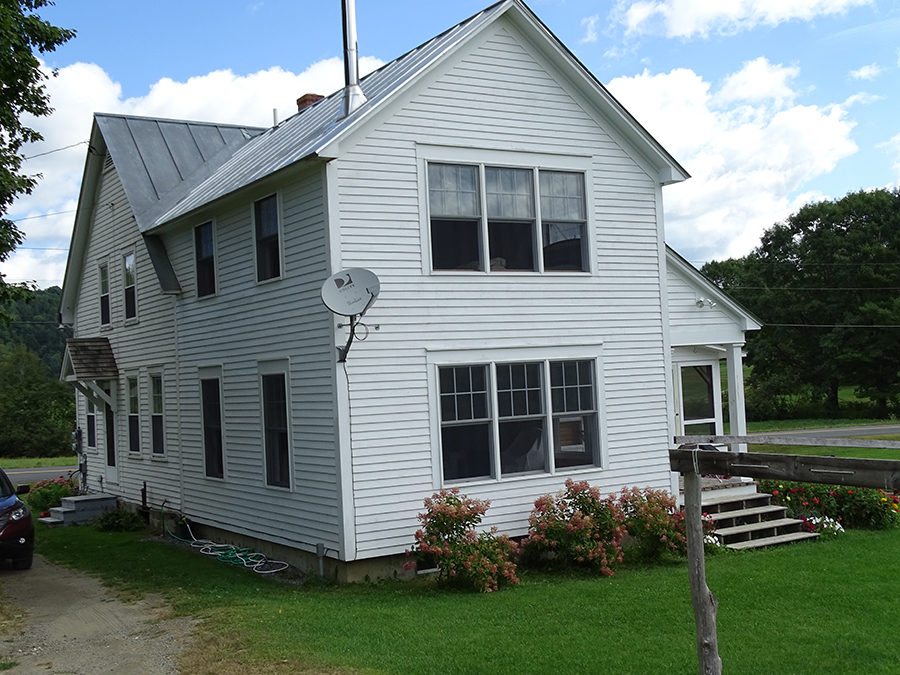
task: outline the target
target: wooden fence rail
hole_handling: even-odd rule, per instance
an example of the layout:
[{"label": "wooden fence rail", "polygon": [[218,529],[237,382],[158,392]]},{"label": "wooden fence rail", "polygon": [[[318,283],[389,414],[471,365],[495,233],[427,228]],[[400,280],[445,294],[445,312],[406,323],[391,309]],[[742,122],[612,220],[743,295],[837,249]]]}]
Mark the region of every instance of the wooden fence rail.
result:
[{"label": "wooden fence rail", "polygon": [[900,461],[777,454],[769,453],[725,452],[714,449],[699,449],[703,445],[730,444],[764,445],[768,444],[822,447],[900,448],[900,442],[851,439],[786,436],[680,436],[673,439],[683,447],[670,450],[670,467],[684,476],[684,498],[690,587],[695,620],[699,666],[701,675],[721,675],[722,663],[718,650],[716,626],[717,600],[706,584],[703,542],[701,475],[729,475],[877,488],[900,493]]}]

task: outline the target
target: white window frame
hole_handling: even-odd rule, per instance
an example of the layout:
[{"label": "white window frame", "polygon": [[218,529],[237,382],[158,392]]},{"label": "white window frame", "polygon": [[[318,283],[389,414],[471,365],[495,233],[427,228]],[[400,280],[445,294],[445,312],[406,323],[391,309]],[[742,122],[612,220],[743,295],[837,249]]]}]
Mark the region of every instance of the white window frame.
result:
[{"label": "white window frame", "polygon": [[[427,352],[431,420],[433,444],[433,477],[435,486],[467,485],[540,479],[555,475],[573,475],[605,471],[609,464],[602,343],[564,347],[550,346],[476,350],[431,350]],[[449,366],[483,366],[488,366],[489,413],[492,425],[491,454],[491,476],[445,480],[443,474],[442,423],[440,410],[441,400],[439,368]],[[500,454],[497,394],[496,364],[529,363],[542,363],[545,429],[548,445],[544,457],[545,469],[504,475],[500,471]],[[557,468],[555,464],[554,433],[554,420],[559,417],[550,404],[550,361],[593,361],[594,393],[598,448],[593,465]]]},{"label": "white window frame", "polygon": [[[82,395],[85,405],[85,431],[83,440],[84,448],[96,452],[98,447],[97,424],[97,410],[95,405],[90,399]],[[93,425],[93,445],[90,444],[90,430]]]},{"label": "white window frame", "polygon": [[[724,431],[723,414],[723,405],[720,374],[720,364],[718,359],[694,359],[686,361],[677,361],[673,364],[675,371],[675,392],[677,403],[676,435],[687,435],[684,427],[688,424],[708,424],[713,423],[715,427],[715,435],[723,435]],[[696,367],[698,366],[709,367],[711,372],[713,404],[713,417],[686,420],[684,412],[683,374],[683,369]]]},{"label": "white window frame", "polygon": [[[166,438],[165,393],[165,379],[161,369],[152,369],[148,374],[148,408],[150,416],[150,456],[156,458],[162,458],[166,456],[167,447]],[[162,452],[156,452],[156,446],[157,434],[155,422],[156,417],[160,419]],[[160,393],[159,400],[159,412],[156,411],[156,407],[157,399],[155,389],[155,382],[159,382]]]},{"label": "white window frame", "polygon": [[[198,368],[198,375],[197,379],[200,428],[200,450],[203,466],[203,477],[208,480],[219,481],[228,480],[228,460],[226,430],[226,418],[224,402],[224,392],[225,386],[222,366],[206,366]],[[219,406],[219,422],[221,450],[222,476],[210,475],[207,460],[207,452],[205,435],[206,429],[206,422],[204,418],[202,380],[218,380]]]},{"label": "white window frame", "polygon": [[[281,192],[277,191],[261,196],[253,201],[250,208],[251,219],[251,234],[253,245],[253,275],[257,285],[272,283],[285,277],[284,240],[284,218]],[[277,234],[279,275],[260,280],[259,276],[259,254],[257,238],[257,229],[256,206],[258,202],[275,197],[278,232]]]},{"label": "white window frame", "polygon": [[[215,219],[211,219],[195,225],[192,231],[193,259],[194,267],[195,297],[200,300],[216,297],[220,291],[218,274],[219,268],[219,263],[217,236],[217,228]],[[197,232],[201,226],[210,225],[212,237],[212,244],[213,252],[212,257],[214,291],[211,293],[200,295],[199,290],[200,284],[199,263],[197,241]]]},{"label": "white window frame", "polygon": [[[110,290],[111,282],[108,258],[98,262],[97,270],[98,272],[97,284],[98,282],[99,307],[100,329],[109,329],[112,325],[112,316],[111,295]],[[104,298],[109,321],[103,323],[103,312]],[[106,287],[104,292],[103,275],[104,270],[106,278]]]},{"label": "white window frame", "polygon": [[[419,186],[421,210],[422,262],[423,273],[427,275],[457,275],[491,274],[487,222],[484,176],[485,167],[524,169],[533,171],[533,185],[535,202],[533,254],[536,266],[536,270],[503,270],[492,274],[548,277],[571,276],[583,277],[593,275],[597,269],[594,212],[592,201],[593,172],[591,156],[568,156],[489,149],[461,148],[418,144],[416,148],[419,171]],[[479,167],[480,229],[479,240],[483,270],[456,270],[434,269],[432,259],[432,243],[430,205],[428,182],[428,167],[429,163],[466,165]],[[540,171],[556,171],[582,174],[584,179],[586,220],[584,225],[583,254],[587,270],[544,270],[542,246],[542,225],[540,217]]]},{"label": "white window frame", "polygon": [[[291,388],[290,365],[288,360],[281,359],[270,361],[262,361],[258,363],[259,400],[260,406],[260,428],[262,433],[261,444],[263,455],[263,485],[268,489],[284,491],[292,491],[294,483],[291,399]],[[284,378],[285,392],[285,412],[287,428],[287,471],[288,485],[269,484],[269,452],[267,446],[266,431],[265,402],[263,378],[267,376],[276,376],[281,374]]]},{"label": "white window frame", "polygon": [[[141,398],[140,394],[141,384],[139,373],[127,373],[125,377],[125,402],[127,425],[127,451],[130,456],[137,457],[141,455],[143,446],[141,416]],[[133,435],[132,426],[136,426],[136,430]],[[132,440],[136,441],[136,449]]]},{"label": "white window frame", "polygon": [[[123,252],[121,257],[122,265],[122,282],[123,316],[126,324],[139,322],[138,284],[137,259],[135,251],[133,250]],[[127,314],[128,310],[128,293],[129,289],[133,289],[134,299],[134,316],[129,317]],[[129,257],[133,260],[133,283],[129,286],[127,283],[127,261]]]}]

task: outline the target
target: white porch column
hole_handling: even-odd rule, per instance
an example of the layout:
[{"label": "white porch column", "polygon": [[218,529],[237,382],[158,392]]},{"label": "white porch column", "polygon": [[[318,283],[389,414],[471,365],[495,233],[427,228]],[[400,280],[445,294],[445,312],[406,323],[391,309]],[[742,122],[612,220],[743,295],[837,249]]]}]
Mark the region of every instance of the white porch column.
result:
[{"label": "white porch column", "polygon": [[[726,345],[726,359],[728,388],[730,435],[738,435],[742,436],[747,434],[745,407],[744,384],[742,364],[742,351],[743,343]],[[731,451],[747,452],[747,444],[734,444]]]}]

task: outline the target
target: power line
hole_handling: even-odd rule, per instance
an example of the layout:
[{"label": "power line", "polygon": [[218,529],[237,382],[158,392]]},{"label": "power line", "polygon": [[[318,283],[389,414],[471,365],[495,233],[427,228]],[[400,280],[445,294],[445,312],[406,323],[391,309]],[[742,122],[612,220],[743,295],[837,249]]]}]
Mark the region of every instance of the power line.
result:
[{"label": "power line", "polygon": [[793,324],[765,323],[764,326],[781,327],[823,328],[871,328],[875,329],[900,328],[900,325],[869,325],[847,324]]},{"label": "power line", "polygon": [[26,217],[21,218],[11,221],[17,223],[27,220],[49,217],[59,215],[63,215],[77,212],[74,209],[61,212],[56,212]]},{"label": "power line", "polygon": [[900,291],[900,287],[819,287],[765,286],[730,286],[723,290],[729,291],[732,290],[775,290],[798,291],[895,291]]},{"label": "power line", "polygon": [[44,156],[58,152],[64,150],[76,147],[83,144],[87,144],[89,143],[88,139],[74,144],[59,148],[23,158],[23,160],[28,160]]}]

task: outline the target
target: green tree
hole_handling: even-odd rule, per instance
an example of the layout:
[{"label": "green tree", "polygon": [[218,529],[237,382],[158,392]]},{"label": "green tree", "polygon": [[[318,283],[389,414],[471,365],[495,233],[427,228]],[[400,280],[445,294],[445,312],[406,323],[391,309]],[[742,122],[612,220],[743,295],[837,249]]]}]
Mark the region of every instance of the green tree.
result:
[{"label": "green tree", "polygon": [[[42,54],[51,52],[74,36],[74,31],[56,27],[41,19],[34,11],[53,3],[48,0],[1,0],[0,5],[0,262],[4,262],[25,238],[13,221],[4,217],[17,197],[32,192],[40,176],[23,174],[22,167],[24,156],[21,151],[26,144],[42,140],[41,134],[21,121],[23,114],[38,117],[49,115],[52,111],[43,82],[48,77],[41,69],[39,60],[35,52]],[[0,303],[21,298],[31,287],[24,284],[15,285],[7,283],[0,273]],[[0,321],[7,319],[0,308]]]},{"label": "green tree", "polygon": [[875,190],[850,193],[841,199],[810,204],[764,232],[759,246],[745,258],[706,264],[703,272],[769,325],[748,340],[748,364],[753,366],[752,385],[767,387],[772,395],[804,392],[825,401],[831,414],[839,413],[838,387],[855,384],[858,394],[876,402],[878,413],[885,418],[900,392],[900,190]]},{"label": "green tree", "polygon": [[11,320],[6,326],[0,324],[0,343],[13,347],[21,343],[38,355],[47,368],[47,376],[55,378],[59,376],[67,337],[71,337],[71,327],[60,328],[57,317],[61,295],[61,288],[54,286],[47,289],[37,290],[29,297],[7,305],[5,309]]},{"label": "green tree", "polygon": [[14,348],[3,347],[0,351],[0,457],[37,457],[67,455],[71,449],[71,433],[74,429],[75,407],[74,393],[70,387],[56,379],[48,377],[41,359],[22,344]]}]

